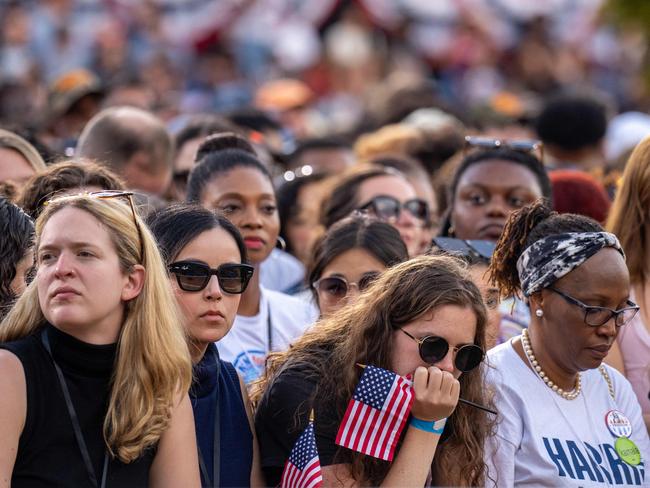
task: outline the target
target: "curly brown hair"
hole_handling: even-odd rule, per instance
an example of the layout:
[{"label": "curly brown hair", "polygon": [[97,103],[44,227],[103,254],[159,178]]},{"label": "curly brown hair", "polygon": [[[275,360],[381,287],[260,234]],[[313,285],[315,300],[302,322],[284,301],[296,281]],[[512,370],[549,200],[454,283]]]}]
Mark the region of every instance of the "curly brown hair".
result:
[{"label": "curly brown hair", "polygon": [[[282,372],[295,369],[318,382],[313,398],[315,402],[328,402],[334,406],[337,416],[341,419],[362,371],[356,364],[371,364],[388,370],[392,369],[391,358],[395,330],[442,306],[451,305],[471,308],[477,320],[474,342],[485,349],[486,310],[479,290],[472,281],[465,264],[456,258],[448,256],[421,256],[390,268],[351,305],[318,322],[285,352],[269,355],[265,375],[253,385],[252,398],[257,404]],[[450,434],[439,446],[432,465],[434,484],[475,486],[484,485],[487,471],[484,461],[484,442],[493,429],[494,423],[484,412],[459,403],[447,423]],[[336,459],[350,464],[351,473],[355,480],[375,486],[380,484],[389,471],[390,463],[341,448]],[[491,397],[486,390],[484,380],[484,367],[460,375],[462,398],[485,405],[491,403]]]}]

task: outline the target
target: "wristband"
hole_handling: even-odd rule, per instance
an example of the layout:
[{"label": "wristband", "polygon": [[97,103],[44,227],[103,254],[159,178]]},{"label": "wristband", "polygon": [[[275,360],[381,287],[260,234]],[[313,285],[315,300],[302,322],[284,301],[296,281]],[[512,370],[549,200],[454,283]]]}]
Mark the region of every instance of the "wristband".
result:
[{"label": "wristband", "polygon": [[419,419],[412,417],[410,423],[411,426],[417,429],[439,435],[443,433],[447,418],[445,418],[435,421],[427,421]]}]

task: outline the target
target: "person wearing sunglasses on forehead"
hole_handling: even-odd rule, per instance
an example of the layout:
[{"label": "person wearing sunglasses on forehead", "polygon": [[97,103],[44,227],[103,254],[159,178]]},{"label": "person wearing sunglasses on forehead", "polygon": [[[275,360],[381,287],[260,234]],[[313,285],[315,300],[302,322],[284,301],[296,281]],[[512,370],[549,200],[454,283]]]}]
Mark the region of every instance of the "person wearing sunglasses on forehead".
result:
[{"label": "person wearing sunglasses on forehead", "polygon": [[192,434],[192,411],[187,393],[191,380],[191,362],[162,259],[150,232],[134,211],[131,192],[104,192],[58,197],[47,202],[35,224],[37,274],[0,326],[0,479],[14,487],[61,486],[200,486],[195,438]]},{"label": "person wearing sunglasses on forehead", "polygon": [[384,168],[368,166],[362,169],[356,168],[350,171],[337,183],[330,196],[323,204],[321,220],[326,228],[357,210],[363,210],[393,225],[399,232],[406,245],[411,257],[419,255],[422,251],[422,241],[430,214],[428,206],[425,201],[418,198],[416,191],[403,174],[392,168]]},{"label": "person wearing sunglasses on forehead", "polygon": [[322,318],[328,316],[345,305],[354,302],[360,293],[364,292],[387,268],[408,259],[407,250],[397,230],[388,224],[366,215],[357,214],[340,221],[332,226],[316,245],[310,265],[308,279],[314,298],[318,304]]},{"label": "person wearing sunglasses on forehead", "polygon": [[629,299],[630,281],[623,251],[617,238],[591,219],[580,215],[555,213],[541,201],[523,208],[511,216],[493,255],[490,267],[492,278],[504,296],[521,293],[531,308],[531,324],[520,336],[498,346],[488,352],[488,382],[495,391],[495,401],[500,417],[495,436],[489,440],[488,461],[491,476],[499,486],[647,486],[648,476],[645,467],[650,456],[650,441],[642,418],[640,406],[628,381],[616,370],[603,363],[619,332],[637,315],[639,308]]},{"label": "person wearing sunglasses on forehead", "polygon": [[[481,365],[485,343],[486,310],[480,293],[461,260],[447,256],[421,256],[395,265],[384,271],[356,301],[323,318],[307,331],[287,352],[270,356],[266,374],[254,387],[252,395],[258,406],[255,419],[261,453],[262,466],[268,486],[277,486],[285,462],[298,436],[308,423],[310,409],[314,410],[314,428],[323,474],[323,486],[482,486],[485,482],[486,467],[483,458],[483,444],[492,426],[492,419],[483,411],[458,402],[459,394],[465,399],[485,405],[489,403],[484,385]],[[335,442],[337,431],[362,371],[358,364],[378,366],[403,376],[412,375],[414,392],[411,421],[402,433],[393,462],[383,461],[337,446]],[[443,434],[420,430],[418,420],[435,421],[447,418]]]},{"label": "person wearing sunglasses on forehead", "polygon": [[243,239],[234,225],[224,217],[202,207],[193,205],[175,205],[149,215],[147,221],[157,241],[168,268],[170,281],[182,313],[193,363],[193,381],[190,394],[194,415],[200,468],[203,486],[262,486],[256,443],[253,433],[251,408],[244,384],[232,364],[221,360],[215,344],[227,334],[233,325],[240,299],[253,274],[254,268],[246,263],[247,255]]}]

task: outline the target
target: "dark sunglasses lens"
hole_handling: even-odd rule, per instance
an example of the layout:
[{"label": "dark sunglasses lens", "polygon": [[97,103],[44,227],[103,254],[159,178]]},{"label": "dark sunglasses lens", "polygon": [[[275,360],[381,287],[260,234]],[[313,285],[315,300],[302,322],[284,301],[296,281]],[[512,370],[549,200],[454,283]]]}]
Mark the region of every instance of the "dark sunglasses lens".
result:
[{"label": "dark sunglasses lens", "polygon": [[381,273],[372,272],[374,273],[367,273],[362,276],[358,283],[359,292],[360,291],[364,291],[376,281],[380,274]]},{"label": "dark sunglasses lens", "polygon": [[400,205],[398,201],[390,198],[376,198],[373,202],[373,206],[375,213],[377,217],[383,220],[398,219],[400,211]]},{"label": "dark sunglasses lens", "polygon": [[238,265],[234,265],[230,266],[223,266],[219,268],[217,275],[219,282],[219,284],[223,291],[234,294],[238,294],[243,292],[248,284],[249,276],[246,268]]},{"label": "dark sunglasses lens", "polygon": [[455,365],[458,370],[462,372],[468,372],[474,369],[482,362],[484,354],[481,348],[476,345],[466,345],[459,348],[456,354],[455,361]]},{"label": "dark sunglasses lens", "polygon": [[187,263],[176,267],[173,271],[176,275],[180,288],[185,291],[201,291],[207,284],[210,277],[208,268],[197,264]]},{"label": "dark sunglasses lens", "polygon": [[325,278],[319,281],[318,289],[333,297],[333,298],[340,299],[346,296],[348,291],[348,287],[346,282],[343,279],[335,277],[331,277],[329,278]]},{"label": "dark sunglasses lens", "polygon": [[415,217],[419,219],[424,221],[428,220],[429,214],[428,205],[425,201],[419,200],[411,200],[404,203],[405,208]]},{"label": "dark sunglasses lens", "polygon": [[420,345],[419,349],[422,360],[432,365],[442,360],[446,355],[449,349],[449,344],[445,339],[438,337],[426,337]]}]

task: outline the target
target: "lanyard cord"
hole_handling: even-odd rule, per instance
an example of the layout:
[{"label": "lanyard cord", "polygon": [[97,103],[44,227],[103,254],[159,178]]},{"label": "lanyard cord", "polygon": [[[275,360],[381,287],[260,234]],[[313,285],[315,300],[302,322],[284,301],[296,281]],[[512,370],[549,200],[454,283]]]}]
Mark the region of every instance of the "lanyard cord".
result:
[{"label": "lanyard cord", "polygon": [[[42,343],[51,359],[55,369],[59,383],[61,387],[73,428],[74,435],[76,439],[88,476],[92,484],[95,488],[99,488],[96,475],[90,459],[90,455],[83,436],[76,411],[72,402],[69,390],[63,374],[59,366],[54,359],[52,354],[47,331],[43,329],[40,336]],[[108,453],[105,449],[104,454],[104,459],[101,483],[101,488],[105,488],[108,468]]]},{"label": "lanyard cord", "polygon": [[272,332],[273,327],[272,326],[271,312],[270,301],[267,301],[267,342],[268,346],[267,355],[272,352],[273,349]]},{"label": "lanyard cord", "polygon": [[211,486],[217,488],[219,487],[220,479],[220,418],[219,383],[221,367],[220,359],[217,359],[216,384],[214,395],[215,397],[215,413],[213,439],[213,462],[212,477],[210,477],[204,458],[199,445],[197,444],[200,470],[205,484],[202,486]]}]

